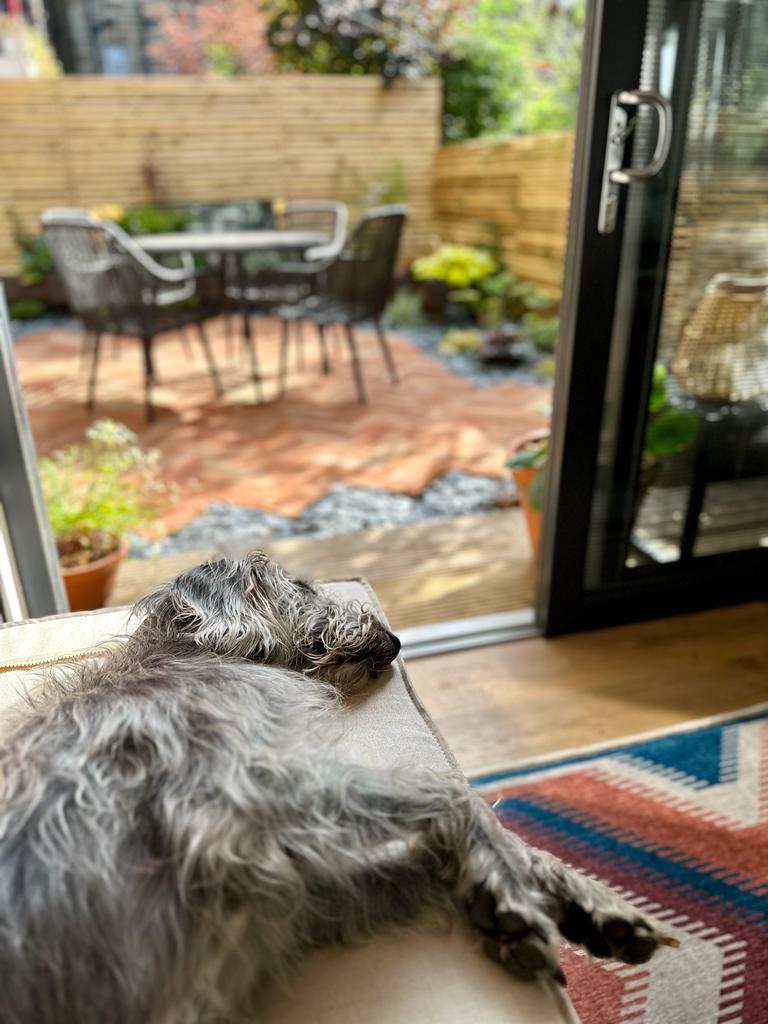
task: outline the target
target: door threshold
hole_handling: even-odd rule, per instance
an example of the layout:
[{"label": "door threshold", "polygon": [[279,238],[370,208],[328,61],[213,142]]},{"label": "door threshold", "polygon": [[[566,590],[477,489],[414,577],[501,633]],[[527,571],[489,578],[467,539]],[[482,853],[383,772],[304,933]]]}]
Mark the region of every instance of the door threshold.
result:
[{"label": "door threshold", "polygon": [[440,622],[423,626],[408,627],[398,631],[404,658],[415,658],[465,649],[477,646],[483,646],[538,636],[540,632],[536,625],[533,607],[514,611]]}]

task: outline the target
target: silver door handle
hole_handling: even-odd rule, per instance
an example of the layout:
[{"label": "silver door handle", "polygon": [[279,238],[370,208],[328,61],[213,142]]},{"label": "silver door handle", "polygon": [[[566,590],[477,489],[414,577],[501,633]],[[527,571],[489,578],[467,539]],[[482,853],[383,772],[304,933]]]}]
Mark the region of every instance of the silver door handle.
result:
[{"label": "silver door handle", "polygon": [[650,160],[645,166],[638,168],[621,168],[613,170],[610,175],[611,181],[621,184],[627,184],[652,177],[659,173],[667,159],[671,144],[672,122],[672,111],[669,102],[660,94],[654,90],[638,90],[623,90],[615,94],[617,103],[626,106],[648,105],[656,109],[658,120],[658,129],[655,150]]},{"label": "silver door handle", "polygon": [[[611,99],[598,224],[598,232],[605,235],[613,232],[616,225],[619,203],[619,186],[646,180],[658,174],[668,157],[672,135],[672,111],[669,102],[655,90],[616,90]],[[657,139],[653,155],[646,165],[638,168],[622,167],[625,142],[633,127],[624,107],[648,105],[656,110],[658,121]]]}]

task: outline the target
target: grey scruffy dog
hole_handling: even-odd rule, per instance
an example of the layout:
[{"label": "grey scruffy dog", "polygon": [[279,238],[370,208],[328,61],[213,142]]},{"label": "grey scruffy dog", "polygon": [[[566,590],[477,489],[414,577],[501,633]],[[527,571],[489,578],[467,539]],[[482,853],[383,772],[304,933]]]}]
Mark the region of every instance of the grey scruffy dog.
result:
[{"label": "grey scruffy dog", "polygon": [[259,992],[314,947],[362,940],[385,928],[410,925],[429,911],[466,911],[493,956],[519,977],[547,974],[563,981],[557,958],[556,930],[596,954],[641,963],[671,938],[604,887],[505,832],[483,800],[451,772],[389,771],[339,764],[329,741],[345,693],[362,685],[396,658],[400,643],[374,615],[359,606],[332,602],[312,586],[291,577],[261,553],[239,561],[218,561],[195,567],[139,603],[142,619],[135,633],[97,658],[56,674],[5,729],[0,754],[0,1022],[6,1024],[204,1024],[258,1019]]}]

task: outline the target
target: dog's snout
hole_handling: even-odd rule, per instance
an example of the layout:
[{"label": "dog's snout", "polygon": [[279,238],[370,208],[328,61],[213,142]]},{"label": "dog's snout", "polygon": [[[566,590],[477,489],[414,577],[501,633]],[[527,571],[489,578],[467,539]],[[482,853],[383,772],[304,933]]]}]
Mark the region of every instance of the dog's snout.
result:
[{"label": "dog's snout", "polygon": [[395,634],[390,631],[386,631],[387,637],[391,645],[393,652],[391,660],[395,660],[401,649],[401,641]]}]

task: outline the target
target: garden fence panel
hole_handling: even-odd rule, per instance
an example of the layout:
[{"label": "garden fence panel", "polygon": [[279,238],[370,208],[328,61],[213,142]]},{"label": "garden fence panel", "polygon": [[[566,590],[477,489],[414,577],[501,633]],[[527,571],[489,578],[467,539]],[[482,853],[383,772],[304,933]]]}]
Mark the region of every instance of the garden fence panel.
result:
[{"label": "garden fence panel", "polygon": [[[387,88],[375,77],[275,74],[228,79],[163,76],[141,77],[67,76],[57,80],[4,80],[0,127],[5,143],[0,159],[3,206],[29,230],[36,230],[40,212],[48,206],[118,204],[266,198],[329,198],[347,200],[355,214],[361,206],[385,199],[406,200],[412,210],[402,252],[406,256],[422,253],[434,240],[431,204],[432,170],[440,139],[440,91],[437,79],[397,83]],[[0,273],[12,275],[19,267],[9,216],[0,217]]]}]

